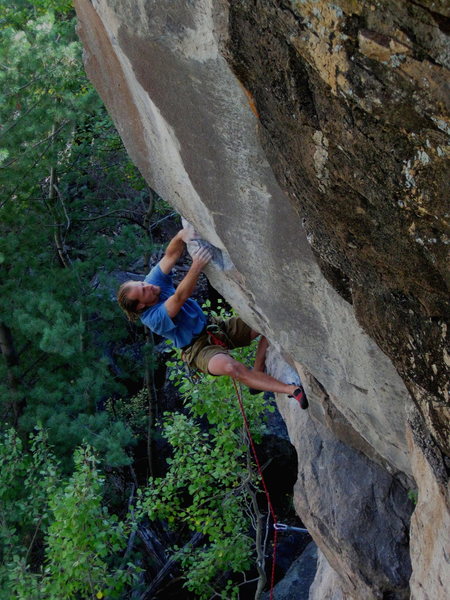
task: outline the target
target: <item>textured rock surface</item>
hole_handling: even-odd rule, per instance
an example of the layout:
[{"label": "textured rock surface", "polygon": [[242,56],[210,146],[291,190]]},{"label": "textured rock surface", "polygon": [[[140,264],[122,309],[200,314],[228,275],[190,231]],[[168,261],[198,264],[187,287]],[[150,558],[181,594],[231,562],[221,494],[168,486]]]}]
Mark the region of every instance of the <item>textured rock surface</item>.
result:
[{"label": "textured rock surface", "polygon": [[[372,3],[338,0],[332,4],[320,1],[220,0],[76,0],[87,71],[106,103],[130,154],[152,187],[179,210],[218,251],[208,273],[213,284],[252,326],[265,333],[275,347],[298,369],[312,400],[309,418],[289,401],[282,408],[300,457],[297,508],[332,566],[340,574],[346,594],[363,593],[363,597],[405,597],[408,577],[407,535],[408,517],[402,505],[407,487],[418,477],[419,499],[432,497],[444,528],[448,512],[443,487],[447,476],[443,454],[448,453],[448,404],[445,389],[450,358],[443,347],[448,328],[443,320],[446,307],[446,169],[448,165],[448,111],[445,84],[448,73],[448,15],[445,2],[385,0]],[[422,573],[419,557],[426,554],[440,594],[439,572],[446,559],[442,537],[430,546],[434,529],[416,513],[413,531],[413,585],[418,598]],[[413,421],[420,424],[422,445],[406,443],[405,427],[414,397],[419,410]],[[384,536],[382,545],[374,544],[376,535]]]},{"label": "textured rock surface", "polygon": [[317,568],[316,576],[313,583],[310,588],[309,600],[346,600],[342,587],[342,582],[337,573],[332,568],[327,561],[323,553],[319,551],[318,553]]},{"label": "textured rock surface", "polygon": [[380,598],[384,595],[396,598],[408,598],[408,583],[411,572],[409,566],[409,521],[412,508],[407,499],[406,492],[389,474],[363,456],[332,437],[325,428],[306,417],[303,427],[299,427],[300,416],[296,418],[294,428],[290,430],[292,440],[303,460],[299,466],[299,476],[294,491],[296,509],[315,541],[320,547],[333,567],[341,576],[348,594],[356,599]]},{"label": "textured rock surface", "polygon": [[[335,571],[340,575],[345,596],[356,600],[388,597],[401,599],[409,597],[408,584],[411,573],[409,558],[409,522],[413,506],[407,496],[407,490],[381,466],[370,460],[359,451],[342,442],[315,418],[313,411],[303,411],[294,400],[280,397],[278,407],[286,422],[290,438],[297,451],[298,459],[298,476],[294,491],[294,502],[297,511],[308,530]],[[285,377],[290,368],[271,348],[267,362],[268,370],[277,377]],[[328,401],[322,391],[323,398],[316,392],[312,398],[315,406]]]},{"label": "textured rock surface", "polygon": [[231,2],[229,50],[236,73],[254,99],[261,123],[261,136],[273,170],[305,221],[305,226],[324,272],[353,306],[359,321],[394,362],[420,406],[430,428],[443,449],[449,452],[447,391],[449,358],[446,350],[447,328],[444,319],[448,311],[448,190],[449,78],[448,6],[441,2],[413,2],[390,0],[371,3],[342,0],[332,3],[314,0],[278,2]]},{"label": "textured rock surface", "polygon": [[[418,483],[418,500],[411,523],[411,557],[413,568],[413,575],[411,581],[411,600],[433,600],[439,598],[444,598],[450,588],[450,491],[445,469],[439,453],[430,439],[418,411],[414,411],[410,417],[409,441],[411,450],[414,475]],[[437,479],[435,475],[436,472],[440,474]],[[433,463],[434,469],[429,465]]]},{"label": "textured rock surface", "polygon": [[[275,587],[273,593],[273,597],[277,600],[308,600],[309,596],[309,590],[315,576],[317,560],[317,545],[311,541],[302,554],[292,564],[285,576]],[[262,600],[270,600],[270,592],[263,595]]]}]

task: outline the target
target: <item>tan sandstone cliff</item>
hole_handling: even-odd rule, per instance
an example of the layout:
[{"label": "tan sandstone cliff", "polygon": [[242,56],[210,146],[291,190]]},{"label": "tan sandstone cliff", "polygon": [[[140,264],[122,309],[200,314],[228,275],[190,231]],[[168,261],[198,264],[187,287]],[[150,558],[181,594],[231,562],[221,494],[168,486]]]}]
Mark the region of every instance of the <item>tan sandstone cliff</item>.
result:
[{"label": "tan sandstone cliff", "polygon": [[[221,253],[208,272],[211,282],[251,325],[268,336],[274,350],[270,368],[275,375],[282,367],[276,352],[298,369],[312,402],[309,413],[301,412],[292,400],[279,398],[279,407],[299,456],[299,475],[295,490],[296,509],[323,553],[311,598],[406,598],[440,600],[449,588],[450,500],[448,485],[449,428],[447,328],[448,300],[448,118],[449,4],[437,0],[357,2],[214,0],[75,0],[87,72],[104,100],[131,155],[152,188],[173,205]],[[419,492],[414,514],[406,492],[417,487]]]}]

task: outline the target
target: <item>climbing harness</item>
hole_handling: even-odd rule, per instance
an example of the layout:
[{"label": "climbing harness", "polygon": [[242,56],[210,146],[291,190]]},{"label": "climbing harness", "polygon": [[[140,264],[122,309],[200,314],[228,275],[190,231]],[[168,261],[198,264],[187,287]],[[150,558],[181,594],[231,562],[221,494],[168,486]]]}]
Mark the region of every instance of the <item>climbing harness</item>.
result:
[{"label": "climbing harness", "polygon": [[213,333],[209,331],[208,332],[208,337],[212,345],[217,345],[226,349],[228,349],[228,347],[226,343],[221,340]]},{"label": "climbing harness", "polygon": [[207,325],[206,330],[208,338],[212,345],[217,345],[226,349],[229,349],[229,345],[224,341],[218,337],[219,334],[223,336],[227,337],[225,333],[221,328],[220,325],[214,322],[212,322]]},{"label": "climbing harness", "polygon": [[232,345],[224,341],[218,336],[220,335],[227,338],[228,337],[225,332],[221,329],[220,325],[211,321],[209,316],[207,323],[203,329],[197,334],[193,336],[190,342],[185,346],[180,349],[184,351],[191,347],[196,341],[206,334],[211,344],[220,346],[228,350]]}]

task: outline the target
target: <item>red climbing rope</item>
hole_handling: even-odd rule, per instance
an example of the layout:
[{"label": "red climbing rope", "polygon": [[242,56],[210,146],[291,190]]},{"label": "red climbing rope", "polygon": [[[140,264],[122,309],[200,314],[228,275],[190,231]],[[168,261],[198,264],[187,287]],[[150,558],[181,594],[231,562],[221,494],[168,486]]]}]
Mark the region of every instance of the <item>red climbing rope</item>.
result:
[{"label": "red climbing rope", "polygon": [[260,463],[257,454],[254,442],[251,435],[249,424],[245,411],[241,396],[235,380],[232,379],[236,392],[245,427],[252,451],[253,455],[267,500],[269,510],[273,520],[274,529],[273,540],[273,549],[271,574],[270,595],[270,600],[273,600],[273,593],[275,577],[276,551],[278,531],[276,527],[277,523],[277,518],[272,504],[267,486],[265,481]]}]

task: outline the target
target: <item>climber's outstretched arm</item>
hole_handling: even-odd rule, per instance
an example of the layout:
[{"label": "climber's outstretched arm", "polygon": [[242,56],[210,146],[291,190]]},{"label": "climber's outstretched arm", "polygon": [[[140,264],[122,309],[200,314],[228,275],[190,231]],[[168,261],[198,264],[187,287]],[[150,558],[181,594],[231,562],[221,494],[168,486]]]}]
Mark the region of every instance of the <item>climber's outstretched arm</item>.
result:
[{"label": "climber's outstretched arm", "polygon": [[174,318],[178,313],[185,302],[192,294],[203,267],[211,260],[212,254],[208,247],[199,247],[194,253],[192,257],[192,264],[187,274],[179,284],[174,294],[166,300],[165,305],[168,314],[170,318]]}]

